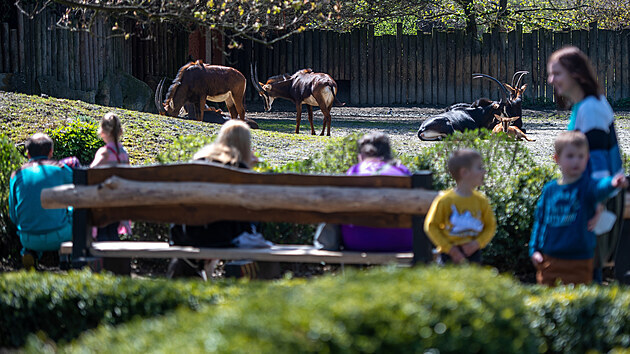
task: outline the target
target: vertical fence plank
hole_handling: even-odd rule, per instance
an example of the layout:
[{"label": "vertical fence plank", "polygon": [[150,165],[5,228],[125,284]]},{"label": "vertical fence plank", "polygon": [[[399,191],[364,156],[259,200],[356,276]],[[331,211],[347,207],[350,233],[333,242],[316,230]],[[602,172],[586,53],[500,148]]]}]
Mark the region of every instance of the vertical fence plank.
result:
[{"label": "vertical fence plank", "polygon": [[[402,58],[401,54],[402,50],[402,42],[403,30],[402,23],[396,23],[396,37],[394,54],[395,80],[395,96],[394,103],[401,103],[402,101],[402,63]],[[393,53],[390,49],[390,55]]]},{"label": "vertical fence plank", "polygon": [[49,75],[50,63],[49,59],[50,57],[48,35],[48,24],[47,26],[48,18],[48,12],[44,10],[39,17],[40,21],[41,43],[41,60],[42,66],[41,73],[44,77]]},{"label": "vertical fence plank", "polygon": [[[458,30],[454,33],[455,37],[455,62],[454,95],[453,102],[460,102],[464,101],[464,79],[463,75],[464,67],[464,63],[463,32]],[[471,65],[467,65],[468,67]]]},{"label": "vertical fence plank", "polygon": [[63,46],[63,34],[64,30],[54,30],[54,34],[56,45],[56,52],[55,54],[57,58],[56,63],[57,63],[56,68],[57,73],[56,78],[58,81],[63,82],[64,77],[63,70],[64,72],[63,51],[64,51]]},{"label": "vertical fence plank", "polygon": [[5,22],[6,23],[2,23],[2,52],[3,50],[2,60],[3,72],[11,72],[10,65],[10,54],[9,47],[10,49],[9,42],[9,24]]},{"label": "vertical fence plank", "polygon": [[[503,74],[501,64],[501,58],[502,60],[501,51],[502,47],[500,42],[501,40],[499,31],[497,27],[494,27],[491,33],[491,48],[489,73],[488,74],[494,77],[500,81],[503,81]],[[496,99],[498,91],[498,86],[490,82],[490,94],[489,98]]]},{"label": "vertical fence plank", "polygon": [[433,97],[432,93],[433,83],[432,79],[433,75],[432,55],[433,49],[432,44],[434,43],[431,33],[421,33],[421,39],[423,47],[423,103],[428,105],[429,104],[433,104]]},{"label": "vertical fence plank", "polygon": [[474,38],[466,39],[469,43],[471,55],[471,70],[470,74],[471,86],[471,96],[466,102],[471,102],[480,98],[483,97],[482,85],[482,81],[478,79],[472,79],[472,73],[481,73],[482,71],[481,64],[482,60],[481,58],[482,42]]},{"label": "vertical fence plank", "polygon": [[513,74],[514,74],[518,67],[516,63],[516,30],[513,30],[507,33],[507,43],[506,66],[506,76],[508,81],[504,81],[511,84],[511,78]]},{"label": "vertical fence plank", "polygon": [[598,46],[597,67],[598,81],[604,88],[606,96],[608,96],[608,93],[606,89],[606,77],[607,55],[607,50],[608,34],[606,30],[598,30],[598,39],[599,41]]},{"label": "vertical fence plank", "polygon": [[455,87],[456,85],[456,58],[457,53],[455,33],[453,32],[447,32],[446,35],[447,42],[446,53],[446,64],[445,68],[446,76],[446,97],[443,103],[449,105],[455,103],[455,99],[456,91]]},{"label": "vertical fence plank", "polygon": [[374,105],[375,97],[374,91],[375,89],[374,66],[375,68],[374,61],[375,52],[374,47],[374,26],[369,26],[367,32],[367,36],[366,40],[367,50],[366,52],[367,56],[367,67],[365,80],[367,81],[367,99],[366,103],[369,105]]},{"label": "vertical fence plank", "polygon": [[388,52],[389,76],[388,74],[389,98],[387,104],[391,104],[398,103],[396,94],[398,85],[397,84],[399,80],[397,80],[397,57],[398,53],[397,40],[397,36],[390,36],[390,40],[388,42]]},{"label": "vertical fence plank", "polygon": [[42,51],[41,47],[42,42],[41,19],[41,14],[34,17],[32,21],[34,25],[33,31],[34,29],[35,38],[33,50],[35,57],[35,64],[34,62],[35,68],[34,72],[36,78],[41,77],[42,73],[43,66],[42,61]]},{"label": "vertical fence plank", "polygon": [[531,81],[531,92],[533,97],[538,98],[542,96],[539,87],[538,73],[539,55],[539,47],[538,42],[540,34],[538,29],[531,32],[531,60],[532,58],[530,75]]},{"label": "vertical fence plank", "polygon": [[608,30],[606,30],[607,38],[606,47],[607,51],[605,68],[606,72],[606,78],[605,85],[607,92],[607,96],[610,100],[614,100],[616,95],[615,90],[614,80],[615,58],[616,60],[615,51],[615,34]]},{"label": "vertical fence plank", "polygon": [[[328,62],[327,58],[328,54],[328,44],[327,37],[328,31],[323,31],[320,36],[320,63],[322,72],[329,72]],[[317,55],[317,53],[314,54]]]},{"label": "vertical fence plank", "polygon": [[359,57],[360,49],[359,51],[360,39],[360,31],[355,29],[351,33],[351,52],[350,59],[352,63],[351,68],[350,90],[351,90],[350,100],[352,104],[358,104],[360,100],[359,99],[360,93],[359,84]]},{"label": "vertical fence plank", "polygon": [[[23,63],[24,65],[23,70],[26,76],[26,92],[31,93],[33,89],[33,69],[34,57],[32,49],[32,46],[34,42],[34,37],[32,29],[32,23],[33,21],[29,19],[22,15],[23,21],[24,40],[22,41],[24,46],[24,56]],[[27,57],[30,60],[26,60]]]},{"label": "vertical fence plank", "polygon": [[431,94],[432,99],[431,102],[432,105],[437,105],[439,101],[438,95],[438,91],[439,81],[442,78],[439,78],[439,71],[438,69],[439,63],[442,59],[441,55],[440,55],[438,46],[439,38],[439,32],[433,27],[431,38],[431,75],[432,77]]},{"label": "vertical fence plank", "polygon": [[313,68],[313,32],[311,31],[307,31],[304,35],[304,67],[309,68]]},{"label": "vertical fence plank", "polygon": [[360,35],[357,55],[359,56],[359,66],[360,64],[359,73],[359,101],[361,105],[365,105],[367,101],[368,94],[367,93],[368,83],[367,76],[367,36],[368,32],[366,28],[362,28],[360,31]]},{"label": "vertical fence plank", "polygon": [[437,85],[438,91],[438,104],[443,105],[447,104],[448,95],[447,92],[449,82],[447,75],[447,66],[449,62],[449,50],[447,36],[446,32],[439,31],[438,34],[438,51],[437,65],[438,73],[434,85]]},{"label": "vertical fence plank", "polygon": [[383,73],[382,68],[383,62],[382,43],[383,37],[379,36],[374,38],[374,45],[373,49],[374,53],[374,63],[373,67],[374,71],[374,104],[379,105],[383,105],[383,96],[384,92],[382,83]]},{"label": "vertical fence plank", "polygon": [[[321,72],[323,69],[320,64],[320,54],[321,56],[320,47],[320,39],[321,31],[314,31],[313,34],[312,48],[313,62],[313,70],[319,72]],[[356,51],[356,48],[353,48],[353,51]],[[355,43],[353,43],[353,45],[358,45]],[[358,37],[357,35],[357,39],[358,41]],[[355,55],[355,53],[352,54]],[[357,34],[358,36],[358,31]]]},{"label": "vertical fence plank", "polygon": [[308,67],[305,64],[305,34],[306,33],[302,32],[298,34],[298,44],[297,51],[296,55],[298,59],[297,65],[300,69]]},{"label": "vertical fence plank", "polygon": [[[622,32],[617,30],[614,34],[615,43],[614,58],[614,70],[615,95],[614,97],[615,99],[614,104],[624,97],[622,97],[622,86],[621,73],[622,69],[621,65],[623,58],[621,39]],[[630,69],[629,67],[624,69]]]},{"label": "vertical fence plank", "polygon": [[622,59],[620,64],[621,66],[621,84],[622,92],[621,94],[622,98],[630,98],[630,56],[629,48],[630,36],[630,30],[625,29],[621,33],[621,49]]},{"label": "vertical fence plank", "polygon": [[348,58],[345,54],[345,47],[346,43],[345,39],[346,33],[338,33],[337,38],[338,44],[336,53],[338,58],[338,71],[336,80],[345,80],[345,63]]},{"label": "vertical fence plank", "polygon": [[541,29],[540,28],[538,36],[538,69],[537,73],[538,93],[540,98],[546,98],[546,94],[545,92],[546,86],[544,76],[545,76],[546,68],[544,64],[546,62],[546,58],[548,58],[547,49],[547,43],[549,38],[547,30]]},{"label": "vertical fence plank", "polygon": [[553,33],[550,31],[545,31],[545,55],[540,59],[541,61],[540,70],[542,74],[541,79],[541,83],[545,89],[545,96],[548,102],[553,102],[554,98],[553,91],[553,87],[547,84],[547,79],[548,73],[546,63],[549,57],[554,51],[553,38]]},{"label": "vertical fence plank", "polygon": [[398,103],[406,104],[408,102],[407,99],[409,79],[409,74],[407,70],[407,58],[409,55],[409,36],[403,34],[401,38],[401,50],[399,51],[400,61],[400,100]]},{"label": "vertical fence plank", "polygon": [[530,74],[523,77],[523,83],[529,82],[527,93],[529,97],[535,98],[536,96],[532,93],[534,92],[532,82],[531,84],[532,70],[532,44],[531,33],[523,33],[522,40],[522,63],[521,70],[526,70]]},{"label": "vertical fence plank", "polygon": [[514,48],[515,62],[515,71],[519,71],[522,70],[523,64],[523,52],[522,47],[523,43],[522,39],[523,35],[523,28],[522,24],[518,23],[516,27],[516,36],[515,40],[516,40]]},{"label": "vertical fence plank", "polygon": [[81,69],[80,78],[80,84],[81,90],[86,91],[89,89],[88,80],[88,64],[87,62],[89,54],[88,54],[86,42],[86,32],[79,32],[79,60]]},{"label": "vertical fence plank", "polygon": [[60,64],[59,63],[59,54],[58,43],[59,31],[54,28],[55,19],[53,18],[51,13],[51,23],[49,33],[51,37],[51,62],[52,66],[51,75],[58,81],[60,76],[59,71]]},{"label": "vertical fence plank", "polygon": [[471,69],[473,65],[473,55],[472,44],[474,39],[470,36],[468,36],[465,32],[461,32],[460,36],[461,35],[463,43],[463,61],[462,63],[463,67],[462,74],[463,96],[461,99],[465,102],[472,102],[472,73]]},{"label": "vertical fence plank", "polygon": [[384,106],[389,103],[389,46],[390,36],[381,36],[380,39],[381,65],[380,69],[381,75],[379,83],[382,89],[382,97],[381,102]]},{"label": "vertical fence plank", "polygon": [[339,71],[338,67],[339,59],[339,50],[338,33],[330,30],[329,35],[329,42],[328,40],[329,47],[328,51],[329,57],[329,65],[331,68],[331,74],[333,78],[339,77]]},{"label": "vertical fence plank", "polygon": [[408,40],[407,65],[408,66],[407,73],[408,78],[407,82],[408,84],[408,88],[407,103],[413,104],[417,103],[416,98],[416,89],[417,75],[416,66],[418,62],[417,57],[417,48],[416,44],[417,40],[415,35],[407,35]]},{"label": "vertical fence plank", "polygon": [[69,47],[68,37],[69,32],[66,30],[62,30],[64,31],[60,31],[61,37],[61,62],[62,68],[61,81],[68,87],[70,87],[70,71],[73,68],[70,66],[69,57],[70,52]]},{"label": "vertical fence plank", "polygon": [[[492,48],[492,38],[491,33],[483,33],[482,52],[481,56],[482,60],[482,73],[492,75],[490,68],[491,64]],[[482,93],[482,97],[490,98],[490,81],[483,79],[479,79],[481,83]]]},{"label": "vertical fence plank", "polygon": [[413,39],[416,43],[416,76],[414,80],[416,87],[416,104],[422,104],[424,101],[424,65],[423,67],[424,59],[424,45],[422,42],[422,32],[417,32]]},{"label": "vertical fence plank", "polygon": [[25,71],[25,48],[24,44],[25,40],[24,21],[24,16],[19,10],[18,12],[17,18],[18,24],[18,29],[17,27],[18,35],[18,60],[19,62],[18,67],[18,71],[24,73]]},{"label": "vertical fence plank", "polygon": [[78,66],[76,62],[75,48],[74,41],[76,32],[67,32],[67,36],[68,48],[67,46],[68,54],[68,61],[69,65],[68,76],[68,87],[72,89],[76,89],[76,79],[75,77],[78,72]]},{"label": "vertical fence plank", "polygon": [[298,69],[294,67],[293,56],[293,50],[295,38],[292,36],[287,40],[283,41],[283,43],[286,49],[286,55],[285,59],[286,63],[286,71],[290,74],[294,74],[297,70]]},{"label": "vertical fence plank", "polygon": [[11,63],[11,72],[16,74],[19,70],[19,66],[18,43],[18,33],[17,29],[11,29],[10,32],[10,41]]}]

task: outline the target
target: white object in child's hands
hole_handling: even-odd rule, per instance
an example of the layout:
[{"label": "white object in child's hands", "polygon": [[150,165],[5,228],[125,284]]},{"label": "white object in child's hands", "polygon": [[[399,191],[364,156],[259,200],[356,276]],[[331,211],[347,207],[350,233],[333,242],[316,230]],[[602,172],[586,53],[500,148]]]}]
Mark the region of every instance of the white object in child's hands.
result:
[{"label": "white object in child's hands", "polygon": [[596,235],[601,235],[609,232],[613,227],[615,223],[616,219],[616,215],[610,211],[604,210],[600,215],[598,221],[593,230]]}]

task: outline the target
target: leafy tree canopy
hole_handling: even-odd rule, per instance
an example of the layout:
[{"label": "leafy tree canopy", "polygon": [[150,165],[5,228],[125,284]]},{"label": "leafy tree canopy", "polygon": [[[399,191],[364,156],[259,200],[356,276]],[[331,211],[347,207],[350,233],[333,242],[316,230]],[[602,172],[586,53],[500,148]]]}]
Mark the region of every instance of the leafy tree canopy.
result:
[{"label": "leafy tree canopy", "polygon": [[126,32],[122,27],[114,26],[120,35],[127,36],[142,33],[150,35],[149,24],[167,22],[193,29],[199,25],[220,31],[234,39],[238,37],[265,43],[272,43],[292,34],[311,28],[322,28],[344,31],[367,25],[374,25],[378,34],[395,33],[395,23],[403,23],[405,34],[429,30],[434,27],[464,29],[470,34],[476,34],[489,28],[497,27],[504,30],[510,30],[521,24],[526,32],[537,28],[556,29],[587,29],[590,22],[597,21],[600,28],[619,30],[630,27],[630,0],[624,0],[389,0],[150,0],[16,0],[18,7],[28,14],[35,13],[48,6],[61,5],[66,9],[60,15],[57,26],[73,29],[88,30],[97,16],[104,16],[115,21],[130,19],[136,22],[135,32]]}]

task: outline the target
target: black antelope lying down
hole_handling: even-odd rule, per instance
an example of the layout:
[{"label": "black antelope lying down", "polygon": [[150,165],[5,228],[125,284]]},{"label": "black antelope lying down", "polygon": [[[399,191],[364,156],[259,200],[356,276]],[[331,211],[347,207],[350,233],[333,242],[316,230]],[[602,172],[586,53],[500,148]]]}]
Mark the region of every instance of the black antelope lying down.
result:
[{"label": "black antelope lying down", "polygon": [[273,101],[277,98],[282,98],[291,101],[295,103],[297,112],[295,133],[299,134],[300,123],[303,103],[307,105],[308,117],[311,128],[311,134],[315,135],[313,123],[313,115],[312,106],[319,106],[324,116],[323,127],[320,135],[324,135],[327,126],[327,136],[330,136],[331,120],[330,111],[333,105],[341,106],[345,105],[336,98],[337,90],[337,84],[328,74],[322,73],[316,73],[309,69],[300,70],[292,75],[286,74],[274,76],[269,78],[266,83],[259,82],[257,70],[250,66],[252,83],[257,90],[259,94],[263,99],[266,111],[270,111]]}]

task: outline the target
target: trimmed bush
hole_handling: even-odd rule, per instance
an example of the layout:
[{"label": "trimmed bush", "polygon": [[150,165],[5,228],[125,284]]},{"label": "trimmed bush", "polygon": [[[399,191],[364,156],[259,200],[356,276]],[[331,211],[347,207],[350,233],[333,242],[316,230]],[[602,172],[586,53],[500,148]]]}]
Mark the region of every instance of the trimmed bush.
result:
[{"label": "trimmed bush", "polygon": [[550,352],[581,353],[592,352],[607,352],[616,348],[630,348],[630,290],[626,287],[611,286],[607,287],[590,287],[580,286],[575,288],[571,287],[561,287],[550,289],[543,289],[537,294],[526,299],[526,305],[530,308],[531,326],[536,332],[537,336],[545,340],[544,349]]},{"label": "trimmed bush", "polygon": [[53,159],[61,159],[66,157],[75,156],[79,159],[80,163],[85,166],[89,165],[94,159],[95,154],[98,149],[105,144],[100,138],[97,133],[98,126],[98,122],[92,119],[86,119],[80,120],[71,120],[68,124],[46,132],[54,140],[54,146]]},{"label": "trimmed bush", "polygon": [[156,158],[156,162],[160,164],[164,164],[178,162],[186,162],[192,160],[194,154],[204,146],[211,143],[216,139],[216,135],[210,136],[193,135],[191,136],[187,136],[179,137],[161,153]]},{"label": "trimmed bush", "polygon": [[[115,328],[103,327],[82,337],[67,347],[57,348],[64,352],[93,351],[104,348],[111,352],[213,352],[230,353],[255,352],[260,353],[361,352],[522,353],[537,353],[540,342],[534,335],[527,322],[527,310],[522,301],[527,292],[509,277],[499,275],[491,270],[474,267],[458,269],[451,268],[439,269],[432,267],[409,269],[382,267],[368,272],[347,271],[343,277],[328,276],[309,281],[297,280],[266,284],[257,288],[251,287],[238,298],[219,305],[205,308],[198,313],[182,310],[162,318],[133,321]],[[30,349],[42,348],[35,338]]]},{"label": "trimmed bush", "polygon": [[5,134],[0,133],[0,258],[10,260],[15,259],[19,256],[19,252],[21,245],[17,236],[15,226],[11,221],[9,215],[9,204],[8,200],[10,193],[10,182],[11,174],[19,168],[27,159],[19,152],[14,145]]},{"label": "trimmed bush", "polygon": [[230,282],[216,282],[210,283],[174,281],[165,279],[132,279],[128,277],[116,277],[105,274],[93,274],[88,271],[73,271],[66,275],[22,271],[2,274],[0,280],[0,347],[21,347],[30,333],[42,332],[54,341],[66,341],[74,338],[83,332],[102,324],[112,325],[128,321],[137,316],[144,317],[161,315],[180,306],[184,306],[191,309],[198,309],[201,304],[212,304],[222,301],[224,296],[235,296],[240,288],[227,286]]}]

